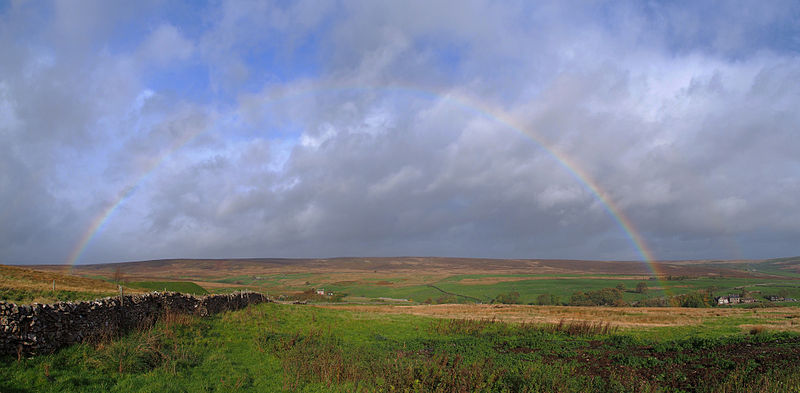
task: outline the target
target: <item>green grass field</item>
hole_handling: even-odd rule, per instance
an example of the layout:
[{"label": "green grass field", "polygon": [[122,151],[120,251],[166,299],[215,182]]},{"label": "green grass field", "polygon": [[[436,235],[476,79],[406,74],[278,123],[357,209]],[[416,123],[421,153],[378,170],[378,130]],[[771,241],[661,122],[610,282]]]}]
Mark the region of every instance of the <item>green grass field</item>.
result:
[{"label": "green grass field", "polygon": [[[371,313],[291,305],[263,304],[203,319],[186,316],[168,316],[155,327],[104,343],[76,345],[53,354],[22,359],[8,358],[0,360],[0,392],[208,392],[227,391],[260,392],[284,391],[301,392],[656,392],[788,392],[800,390],[800,335],[756,330],[751,334],[711,328],[702,337],[676,326],[670,334],[641,334],[643,330],[618,330],[602,324],[520,325],[499,322],[439,319],[411,315]],[[719,327],[726,324],[725,318],[720,318]]]},{"label": "green grass field", "polygon": [[[764,296],[779,293],[783,290],[789,297],[800,298],[800,280],[789,278],[685,278],[670,280],[633,280],[626,276],[604,275],[581,276],[581,275],[550,277],[546,275],[496,275],[484,274],[454,275],[442,278],[431,278],[425,283],[419,277],[412,279],[401,276],[382,276],[378,273],[374,278],[342,281],[325,274],[280,274],[257,276],[239,276],[218,280],[222,283],[248,285],[271,294],[289,294],[313,288],[324,288],[328,291],[348,295],[344,300],[388,298],[405,299],[420,303],[430,299],[435,303],[438,298],[450,302],[476,302],[489,303],[499,295],[514,291],[520,293],[520,303],[525,304],[535,303],[538,296],[545,294],[555,296],[565,304],[576,291],[591,291],[624,286],[623,299],[629,303],[655,298],[685,294],[700,291],[712,290],[715,295],[738,294],[745,290],[750,292],[753,297],[763,300]],[[649,289],[644,293],[637,293],[635,289],[637,284],[644,281]],[[447,296],[443,291],[463,296]],[[482,280],[489,282],[481,285]]]}]

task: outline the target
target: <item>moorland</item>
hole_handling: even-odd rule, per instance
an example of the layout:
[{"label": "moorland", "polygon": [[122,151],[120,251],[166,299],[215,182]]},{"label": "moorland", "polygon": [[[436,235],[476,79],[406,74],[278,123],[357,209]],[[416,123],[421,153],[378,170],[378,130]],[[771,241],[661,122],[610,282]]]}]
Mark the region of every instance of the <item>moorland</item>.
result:
[{"label": "moorland", "polygon": [[[397,258],[264,259],[162,260],[74,266],[52,265],[31,266],[37,270],[122,283],[133,288],[159,289],[177,285],[174,290],[188,291],[216,293],[247,289],[290,298],[321,289],[334,296],[308,299],[319,301],[342,301],[352,303],[406,303],[410,304],[501,303],[550,305],[637,305],[642,306],[710,304],[715,297],[731,294],[744,295],[765,304],[768,296],[800,299],[800,257],[764,260],[688,261],[667,261],[648,264],[637,261],[516,260],[495,259],[402,257]],[[596,296],[606,298],[592,304],[595,299],[572,298],[578,292],[586,293],[608,290]],[[792,304],[772,301],[769,306]]]},{"label": "moorland", "polygon": [[[157,391],[446,392],[729,392],[752,391],[777,392],[800,391],[800,304],[790,300],[800,297],[800,258],[736,261],[664,261],[651,266],[641,262],[465,259],[455,258],[336,258],[332,259],[167,260],[98,265],[11,267],[1,269],[3,294],[15,302],[70,300],[113,295],[120,284],[126,291],[169,290],[200,294],[248,289],[266,292],[277,301],[205,318],[187,315],[165,315],[156,325],[121,336],[80,344],[46,355],[0,359],[0,391]],[[754,302],[719,306],[715,298],[732,294]],[[47,292],[53,281],[70,295]],[[596,301],[610,304],[594,305],[575,303]]]}]

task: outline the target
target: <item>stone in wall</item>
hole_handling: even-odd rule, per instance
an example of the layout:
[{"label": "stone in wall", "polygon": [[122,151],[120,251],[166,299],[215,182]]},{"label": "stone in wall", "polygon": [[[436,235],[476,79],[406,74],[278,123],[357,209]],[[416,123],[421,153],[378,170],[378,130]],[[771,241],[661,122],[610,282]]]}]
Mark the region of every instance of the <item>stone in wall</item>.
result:
[{"label": "stone in wall", "polygon": [[270,301],[267,297],[259,293],[251,292],[242,292],[224,295],[211,295],[199,297],[177,293],[163,293],[155,292],[143,295],[129,295],[122,297],[114,297],[82,302],[63,302],[51,304],[18,305],[11,303],[0,302],[0,355],[11,355],[51,353],[60,348],[82,342],[98,340],[119,335],[130,330],[151,326],[167,312],[172,312],[205,316],[231,310],[237,310],[252,304]]}]

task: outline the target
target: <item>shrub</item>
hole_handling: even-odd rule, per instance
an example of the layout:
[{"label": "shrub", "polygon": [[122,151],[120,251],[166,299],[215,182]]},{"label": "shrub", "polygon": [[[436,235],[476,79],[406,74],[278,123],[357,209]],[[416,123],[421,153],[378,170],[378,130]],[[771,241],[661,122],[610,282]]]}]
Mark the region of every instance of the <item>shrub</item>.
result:
[{"label": "shrub", "polygon": [[616,288],[606,288],[595,291],[581,292],[581,291],[574,293],[570,299],[569,305],[576,306],[622,306],[626,304],[622,298],[622,291]]},{"label": "shrub", "polygon": [[758,335],[764,333],[765,330],[763,326],[755,326],[751,328],[749,332],[752,335]]},{"label": "shrub", "polygon": [[559,297],[551,294],[542,294],[537,297],[537,299],[536,304],[541,305],[557,305],[561,302],[560,301]]},{"label": "shrub", "polygon": [[448,304],[457,303],[457,299],[455,296],[451,295],[443,295],[434,301],[438,304]]},{"label": "shrub", "polygon": [[701,308],[710,307],[713,303],[713,299],[707,291],[698,291],[675,296],[670,299],[671,306],[680,307]]},{"label": "shrub", "polygon": [[500,294],[494,299],[494,303],[511,304],[520,304],[520,295],[518,291],[513,291],[506,294]]}]

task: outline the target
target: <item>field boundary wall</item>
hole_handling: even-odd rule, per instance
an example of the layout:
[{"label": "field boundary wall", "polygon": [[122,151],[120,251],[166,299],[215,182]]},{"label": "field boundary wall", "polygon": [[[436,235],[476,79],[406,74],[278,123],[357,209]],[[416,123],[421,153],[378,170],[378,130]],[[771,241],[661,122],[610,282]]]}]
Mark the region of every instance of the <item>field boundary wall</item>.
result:
[{"label": "field boundary wall", "polygon": [[240,292],[229,294],[198,297],[174,292],[155,292],[146,294],[104,298],[92,301],[23,305],[0,302],[0,355],[21,355],[51,353],[60,348],[82,342],[92,342],[120,335],[131,330],[150,327],[160,318],[167,313],[188,314],[206,316],[226,311],[241,309],[249,305],[270,301],[265,295],[254,292]]}]

